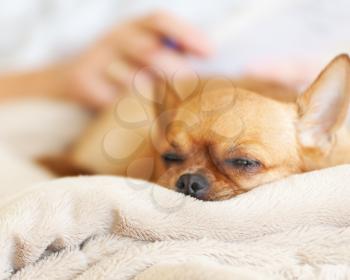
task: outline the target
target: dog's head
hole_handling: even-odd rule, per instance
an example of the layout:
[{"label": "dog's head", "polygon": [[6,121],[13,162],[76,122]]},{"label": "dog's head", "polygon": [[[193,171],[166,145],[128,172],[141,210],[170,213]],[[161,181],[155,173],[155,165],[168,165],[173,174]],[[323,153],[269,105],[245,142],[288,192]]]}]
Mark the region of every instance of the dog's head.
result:
[{"label": "dog's head", "polygon": [[323,167],[332,148],[335,135],[345,119],[350,97],[350,60],[345,54],[334,59],[325,69],[311,86],[293,102],[281,102],[256,93],[232,86],[218,86],[208,90],[199,89],[184,101],[179,101],[175,94],[167,94],[165,105],[160,110],[159,118],[160,122],[161,140],[157,148],[159,155],[156,167],[156,175],[160,184],[180,192],[205,200],[217,200],[226,199],[266,183],[292,174]]}]

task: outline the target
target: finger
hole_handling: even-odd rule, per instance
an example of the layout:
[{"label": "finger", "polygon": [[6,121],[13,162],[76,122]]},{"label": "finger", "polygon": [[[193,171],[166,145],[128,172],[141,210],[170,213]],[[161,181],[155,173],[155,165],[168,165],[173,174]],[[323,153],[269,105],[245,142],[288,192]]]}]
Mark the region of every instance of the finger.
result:
[{"label": "finger", "polygon": [[164,47],[160,42],[158,37],[151,33],[137,29],[129,30],[129,35],[125,39],[125,44],[121,44],[118,48],[119,53],[127,60],[129,61],[129,65],[136,64],[136,68],[148,67],[155,68],[155,73],[159,73],[159,71],[169,77],[175,73],[179,69],[188,68],[188,62],[181,52],[179,53],[171,49]]},{"label": "finger", "polygon": [[132,61],[123,60],[119,59],[111,63],[107,70],[107,74],[109,78],[112,82],[117,83],[121,90],[125,90],[127,92],[133,92],[142,96],[149,100],[153,100],[155,96],[147,96],[153,93],[154,87],[155,77],[159,81],[163,81],[158,78],[164,78],[164,72],[159,73],[154,67],[145,66],[141,65],[137,65]]},{"label": "finger", "polygon": [[106,77],[111,81],[109,82],[115,83],[122,87],[130,88],[134,79],[134,77],[136,74],[138,70],[138,66],[136,65],[132,62],[127,60],[120,57],[112,61],[108,66],[106,70]]},{"label": "finger", "polygon": [[142,26],[154,32],[158,33],[162,36],[170,38],[176,42],[180,46],[183,51],[188,52],[195,55],[204,57],[209,56],[212,52],[213,48],[208,39],[198,30],[183,20],[165,12],[157,12],[147,17],[140,22],[141,26]]},{"label": "finger", "polygon": [[115,46],[115,52],[122,56],[126,57],[129,60],[133,61],[137,64],[141,64],[143,66],[148,66],[150,62],[150,57],[164,47],[158,37],[153,33],[138,29],[139,28],[129,28],[127,34],[119,34],[119,38],[122,39],[122,43]]},{"label": "finger", "polygon": [[109,81],[106,77],[104,73],[100,75],[93,74],[85,76],[83,81],[80,82],[75,91],[75,97],[81,102],[94,109],[101,109],[105,107],[114,102],[120,89],[117,84]]},{"label": "finger", "polygon": [[167,49],[163,49],[153,54],[148,56],[149,66],[154,68],[156,71],[157,69],[156,73],[159,72],[165,75],[168,79],[172,78],[175,74],[178,74],[180,77],[182,73],[177,73],[180,71],[183,69],[188,69],[189,67],[188,63],[185,58],[181,55],[171,50]]}]

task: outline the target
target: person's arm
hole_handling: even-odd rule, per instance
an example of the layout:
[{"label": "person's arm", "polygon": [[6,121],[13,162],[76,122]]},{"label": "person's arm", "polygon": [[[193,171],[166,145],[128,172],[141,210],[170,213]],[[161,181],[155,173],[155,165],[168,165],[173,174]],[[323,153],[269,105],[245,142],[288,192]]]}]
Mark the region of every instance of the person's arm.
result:
[{"label": "person's arm", "polygon": [[0,101],[8,99],[28,97],[41,97],[63,98],[67,89],[66,86],[66,67],[62,65],[58,65],[27,72],[20,72],[3,75],[0,76]]},{"label": "person's arm", "polygon": [[[87,50],[72,60],[62,64],[31,72],[0,76],[0,101],[10,98],[17,98],[39,96],[43,96],[55,98],[70,98],[91,107],[98,108],[102,107],[113,101],[120,88],[130,85],[138,69],[146,67],[163,71],[167,75],[171,75],[179,69],[187,66],[186,54],[204,57],[209,55],[211,47],[205,37],[197,30],[190,25],[170,14],[162,12],[158,12],[148,16],[125,23],[117,27]],[[178,48],[172,48],[163,43],[165,38],[177,43]],[[152,79],[154,74],[151,70],[146,77]]]}]

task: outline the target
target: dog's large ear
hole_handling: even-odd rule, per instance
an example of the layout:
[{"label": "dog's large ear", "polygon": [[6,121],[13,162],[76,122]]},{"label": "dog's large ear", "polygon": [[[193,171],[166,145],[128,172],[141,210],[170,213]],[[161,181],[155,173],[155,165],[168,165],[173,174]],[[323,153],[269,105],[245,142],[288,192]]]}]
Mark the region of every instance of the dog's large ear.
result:
[{"label": "dog's large ear", "polygon": [[333,59],[321,73],[313,84],[298,98],[297,102],[299,113],[298,129],[300,142],[303,147],[308,148],[316,149],[320,151],[324,151],[330,147],[335,133],[344,122],[348,111],[350,96],[350,60],[348,55],[342,54]]}]

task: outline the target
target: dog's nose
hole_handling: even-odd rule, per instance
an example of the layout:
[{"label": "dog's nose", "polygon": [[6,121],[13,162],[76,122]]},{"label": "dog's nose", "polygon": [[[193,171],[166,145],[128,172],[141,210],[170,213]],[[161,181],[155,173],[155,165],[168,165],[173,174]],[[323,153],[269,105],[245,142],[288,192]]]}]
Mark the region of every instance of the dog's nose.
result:
[{"label": "dog's nose", "polygon": [[209,187],[209,183],[205,177],[199,174],[188,174],[181,175],[177,181],[176,186],[177,191],[193,197],[200,198],[204,195],[205,195]]}]

